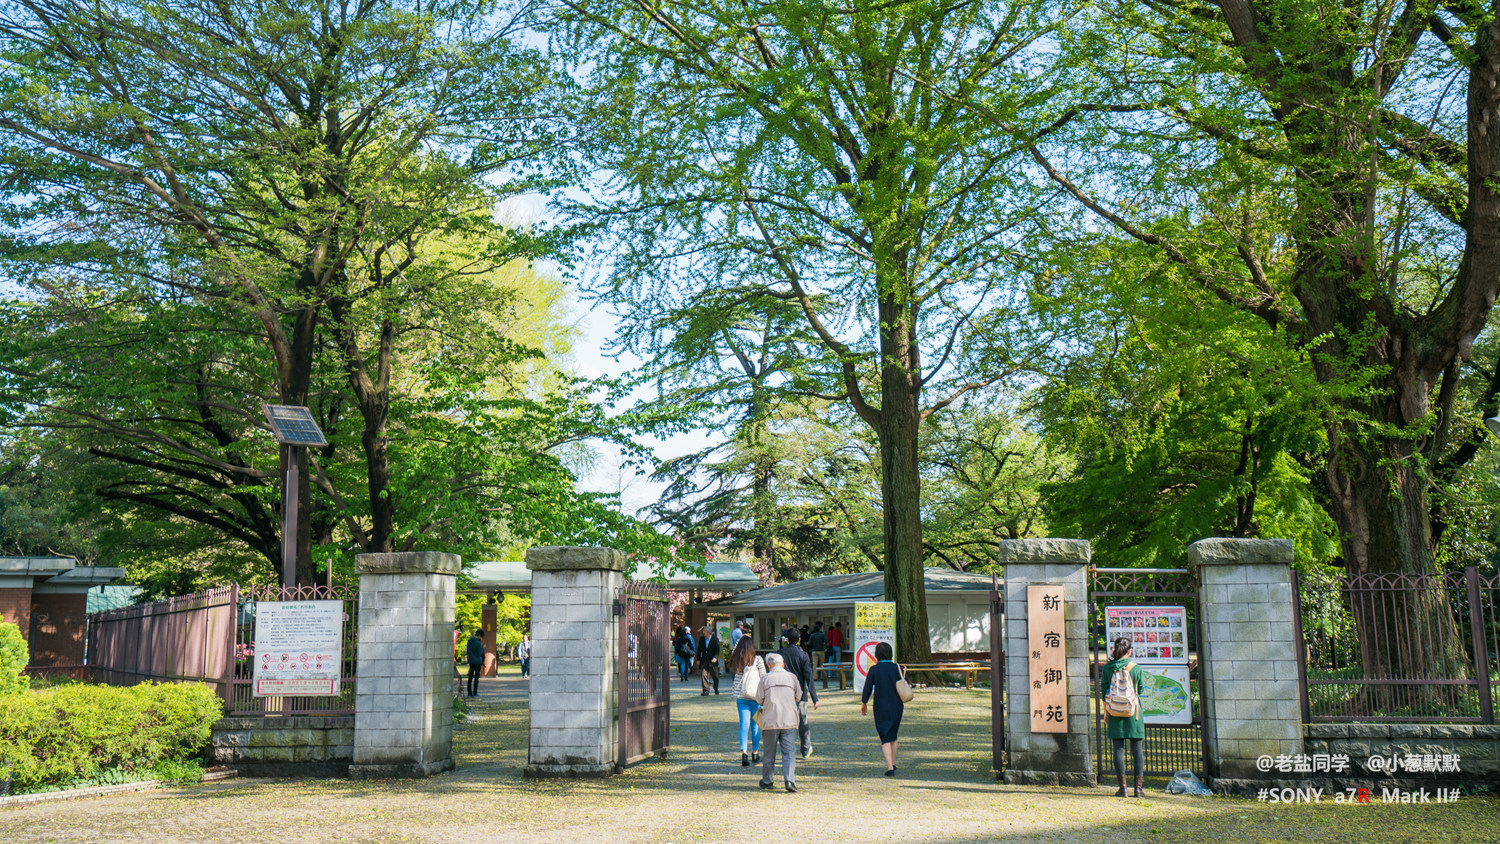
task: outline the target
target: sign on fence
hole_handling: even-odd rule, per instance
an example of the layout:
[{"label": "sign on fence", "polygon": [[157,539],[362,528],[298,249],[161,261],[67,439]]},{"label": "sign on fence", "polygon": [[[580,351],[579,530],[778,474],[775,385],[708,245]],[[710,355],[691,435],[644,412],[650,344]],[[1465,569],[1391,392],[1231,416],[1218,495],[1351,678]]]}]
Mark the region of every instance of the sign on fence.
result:
[{"label": "sign on fence", "polygon": [[1144,671],[1143,688],[1138,690],[1143,718],[1150,724],[1192,724],[1188,654],[1187,613],[1184,606],[1110,606],[1105,611],[1108,649],[1120,636],[1132,641],[1132,658]]},{"label": "sign on fence", "polygon": [[1030,728],[1033,733],[1066,733],[1068,729],[1067,714],[1067,685],[1063,586],[1042,584],[1027,586],[1027,602],[1029,689],[1031,715]]},{"label": "sign on fence", "polygon": [[857,692],[863,691],[866,674],[877,661],[874,654],[876,645],[880,642],[887,642],[895,649],[895,604],[891,602],[855,602],[855,621],[851,639],[854,650],[853,657],[853,689]]},{"label": "sign on fence", "polygon": [[330,696],[339,694],[341,662],[342,601],[256,602],[254,693],[257,697],[284,695],[309,696]]}]

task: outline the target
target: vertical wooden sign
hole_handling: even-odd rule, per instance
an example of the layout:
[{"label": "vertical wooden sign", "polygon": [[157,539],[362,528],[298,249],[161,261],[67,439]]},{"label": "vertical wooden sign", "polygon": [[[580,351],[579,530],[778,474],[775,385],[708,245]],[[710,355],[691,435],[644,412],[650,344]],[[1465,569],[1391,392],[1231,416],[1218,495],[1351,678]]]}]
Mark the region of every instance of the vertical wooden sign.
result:
[{"label": "vertical wooden sign", "polygon": [[1027,590],[1028,612],[1028,652],[1031,731],[1043,733],[1067,733],[1067,685],[1063,585],[1029,585]]}]

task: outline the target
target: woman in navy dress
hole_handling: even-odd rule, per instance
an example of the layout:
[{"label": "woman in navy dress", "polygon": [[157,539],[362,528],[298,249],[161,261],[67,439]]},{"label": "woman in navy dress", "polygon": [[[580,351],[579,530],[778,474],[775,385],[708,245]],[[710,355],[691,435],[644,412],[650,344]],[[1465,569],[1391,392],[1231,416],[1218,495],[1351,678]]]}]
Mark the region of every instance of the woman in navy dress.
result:
[{"label": "woman in navy dress", "polygon": [[894,776],[896,771],[896,757],[899,729],[905,705],[896,691],[896,683],[903,678],[899,668],[893,661],[893,649],[889,643],[881,642],[876,645],[875,654],[877,662],[867,673],[862,695],[861,716],[868,714],[868,703],[873,695],[874,701],[874,720],[887,766],[885,776]]}]

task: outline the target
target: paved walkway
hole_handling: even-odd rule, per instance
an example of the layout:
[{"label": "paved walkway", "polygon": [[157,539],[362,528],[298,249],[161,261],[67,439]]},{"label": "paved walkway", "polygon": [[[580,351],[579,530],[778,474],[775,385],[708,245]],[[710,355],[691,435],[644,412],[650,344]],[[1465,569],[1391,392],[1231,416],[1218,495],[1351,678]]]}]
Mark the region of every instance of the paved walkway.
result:
[{"label": "paved walkway", "polygon": [[519,776],[526,759],[526,684],[512,673],[484,682],[471,719],[454,737],[458,771],[425,781],[249,780],[0,811],[0,842],[525,842],[666,842],[782,840],[803,842],[1134,841],[1169,842],[1313,840],[1322,842],[1453,841],[1494,842],[1500,823],[1500,799],[1470,797],[1456,804],[1419,806],[1275,806],[1224,798],[1188,798],[1155,793],[1145,800],[1117,800],[1110,790],[1011,788],[996,784],[989,769],[988,692],[956,689],[922,690],[907,708],[898,778],[885,778],[872,725],[859,717],[854,693],[830,691],[813,718],[814,757],[798,763],[799,794],[757,789],[758,768],[740,768],[733,701],[726,683],[722,696],[700,697],[697,682],[674,684],[672,751],[667,760],[645,763],[606,781],[529,781]]}]

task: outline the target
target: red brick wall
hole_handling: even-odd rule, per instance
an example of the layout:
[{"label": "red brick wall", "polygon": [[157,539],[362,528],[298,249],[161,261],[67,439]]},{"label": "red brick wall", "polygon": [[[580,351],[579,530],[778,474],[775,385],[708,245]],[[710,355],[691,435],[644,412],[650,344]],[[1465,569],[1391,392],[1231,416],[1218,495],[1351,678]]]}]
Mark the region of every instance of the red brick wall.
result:
[{"label": "red brick wall", "polygon": [[31,612],[35,619],[35,639],[31,644],[33,666],[82,665],[84,653],[84,636],[87,622],[86,611],[87,594],[83,593],[62,594],[33,594]]},{"label": "red brick wall", "polygon": [[29,639],[30,633],[30,617],[32,598],[30,585],[25,587],[0,587],[0,616],[6,622],[18,625],[23,636]]}]

